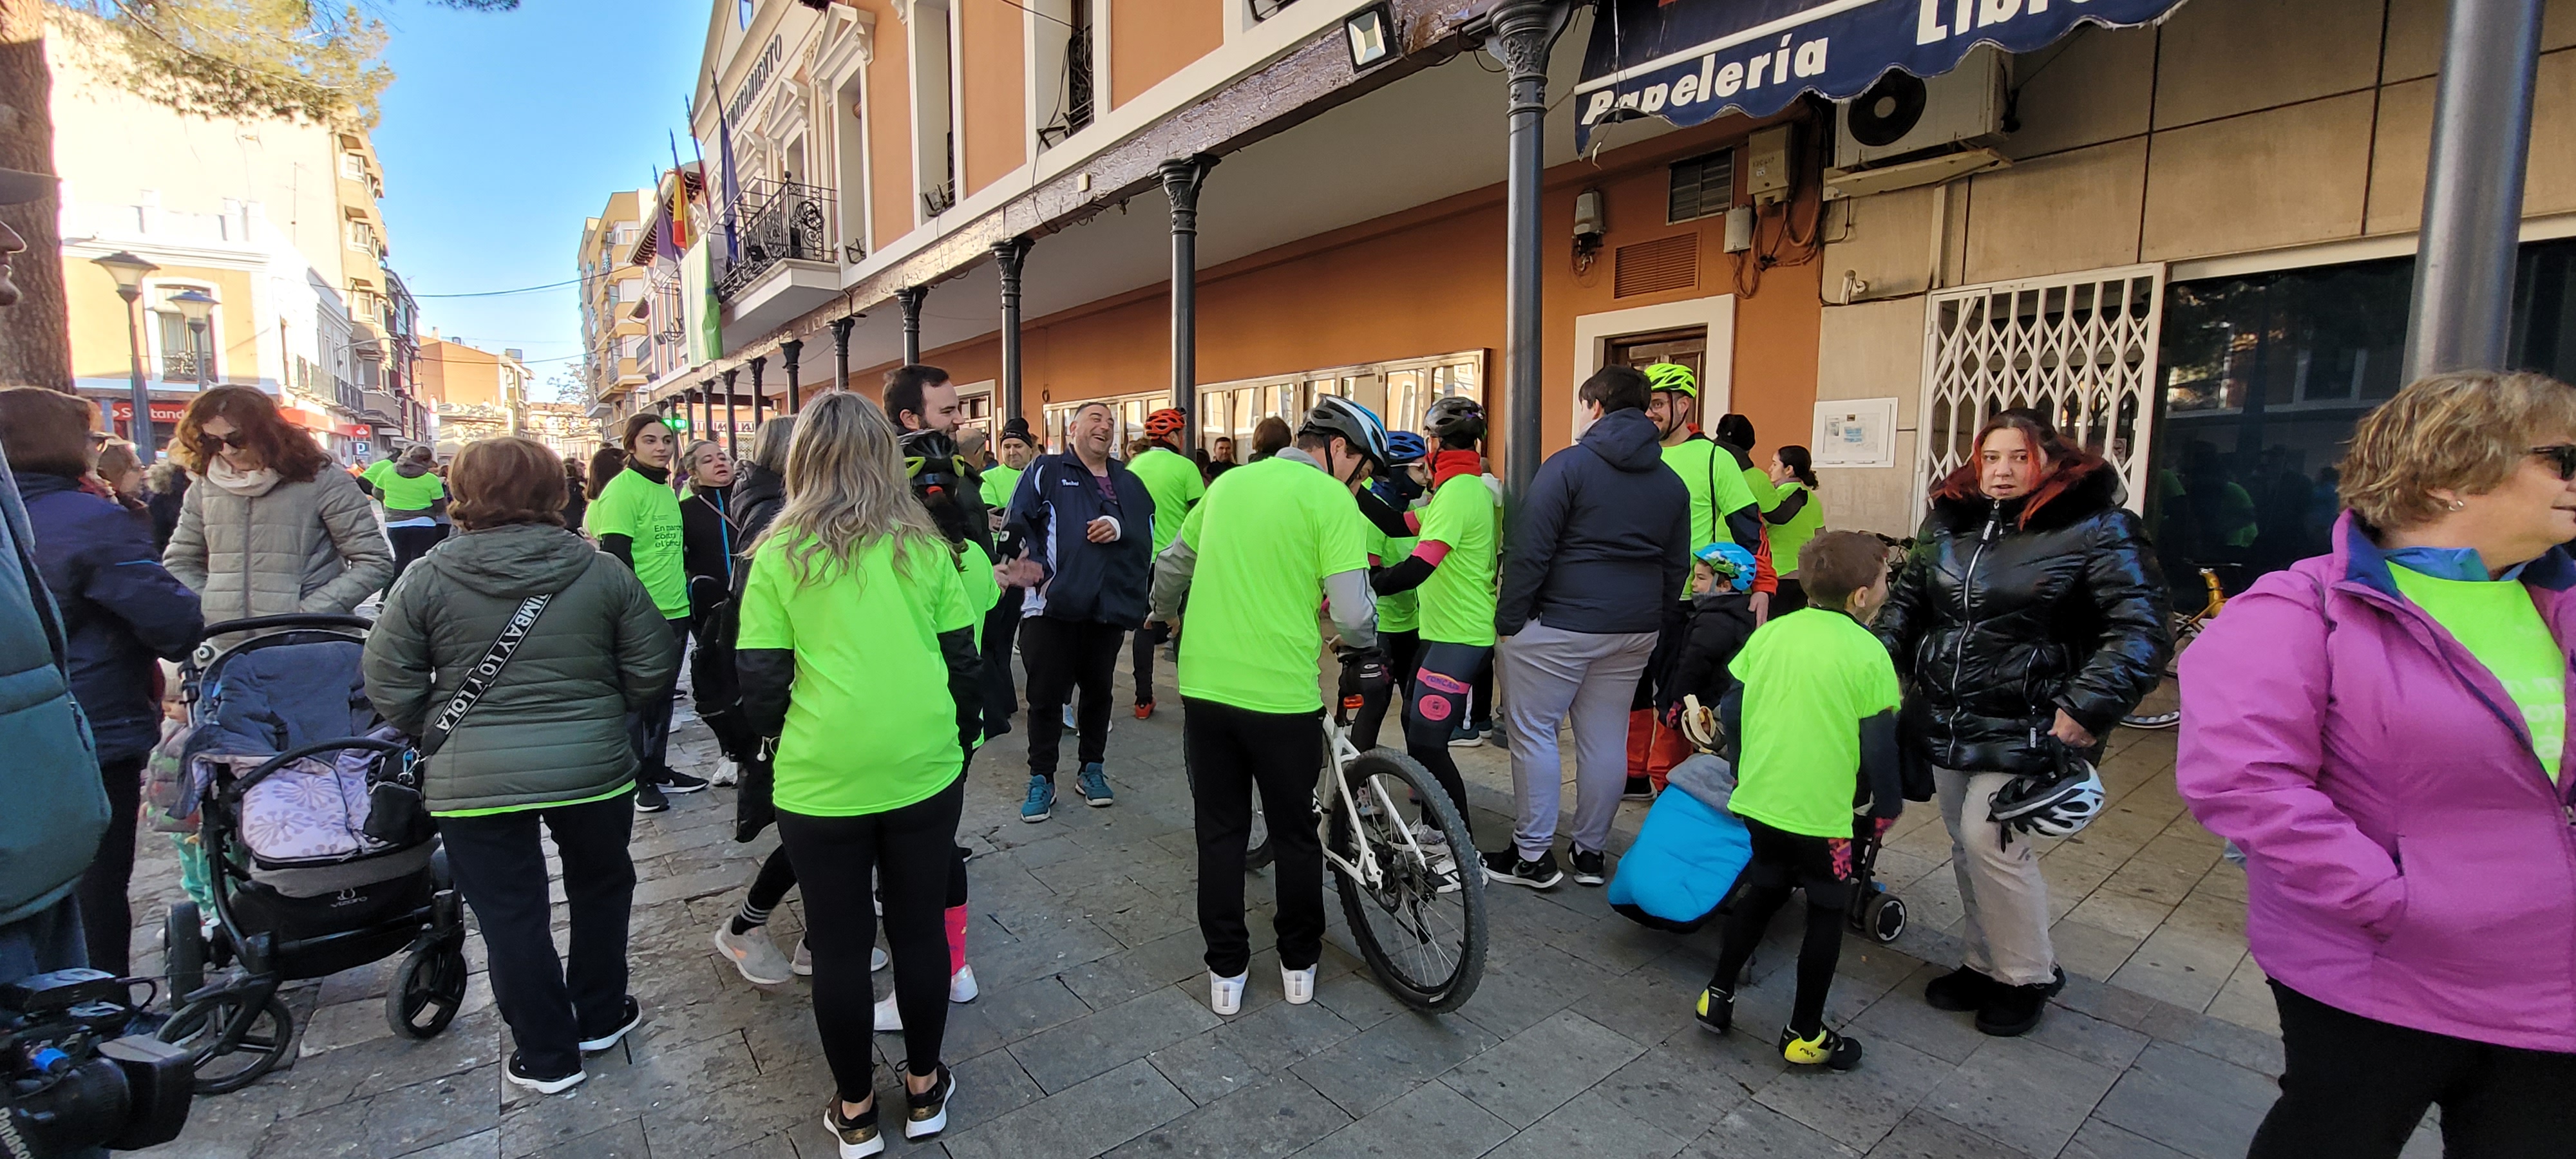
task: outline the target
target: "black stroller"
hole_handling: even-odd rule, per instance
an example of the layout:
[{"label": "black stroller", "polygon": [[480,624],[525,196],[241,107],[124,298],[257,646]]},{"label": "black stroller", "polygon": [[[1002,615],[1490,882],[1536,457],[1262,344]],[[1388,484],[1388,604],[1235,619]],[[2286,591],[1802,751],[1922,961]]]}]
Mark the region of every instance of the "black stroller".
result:
[{"label": "black stroller", "polygon": [[214,623],[181,669],[189,726],[164,742],[178,769],[178,799],[164,803],[173,818],[197,812],[204,888],[216,920],[208,925],[194,900],[173,905],[165,922],[165,957],[173,1009],[158,1036],[192,1053],[200,1093],[226,1093],[254,1082],[283,1060],[294,1039],[293,1013],[277,993],[284,982],[317,978],[405,952],[386,999],[387,1021],[401,1035],[425,1039],[441,1032],[462,1006],[467,977],[460,906],[434,835],[408,844],[387,844],[365,834],[371,787],[416,758],[410,739],[382,725],[360,689],[359,659],[369,620],[346,615],[280,615]]}]

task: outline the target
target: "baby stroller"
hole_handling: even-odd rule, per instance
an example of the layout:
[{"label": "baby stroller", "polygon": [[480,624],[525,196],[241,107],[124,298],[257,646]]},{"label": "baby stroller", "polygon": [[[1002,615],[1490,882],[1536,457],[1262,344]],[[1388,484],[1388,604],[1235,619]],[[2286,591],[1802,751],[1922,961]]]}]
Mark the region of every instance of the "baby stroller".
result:
[{"label": "baby stroller", "polygon": [[164,929],[172,1011],[158,1036],[192,1053],[199,1093],[225,1093],[253,1083],[283,1059],[294,1038],[293,1015],[277,994],[282,983],[314,978],[406,953],[385,1000],[388,1022],[399,1034],[426,1039],[442,1031],[462,1005],[467,975],[460,908],[434,835],[390,844],[365,833],[371,793],[379,780],[408,773],[415,755],[409,739],[381,723],[363,694],[359,664],[368,619],[342,615],[280,615],[213,623],[181,669],[188,724],[165,739],[162,764],[176,768],[175,786],[156,786],[156,802],[174,819],[196,813],[211,926],[194,900],[172,905]]}]

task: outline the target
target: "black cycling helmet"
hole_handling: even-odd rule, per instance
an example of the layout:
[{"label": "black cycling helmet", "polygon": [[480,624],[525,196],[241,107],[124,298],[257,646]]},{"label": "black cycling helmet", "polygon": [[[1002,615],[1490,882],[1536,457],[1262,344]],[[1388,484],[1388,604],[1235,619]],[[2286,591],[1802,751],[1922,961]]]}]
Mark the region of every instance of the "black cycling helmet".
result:
[{"label": "black cycling helmet", "polygon": [[1469,398],[1454,395],[1441,398],[1431,405],[1424,416],[1422,429],[1426,435],[1435,440],[1463,439],[1474,440],[1483,438],[1487,429],[1485,412],[1481,404]]},{"label": "black cycling helmet", "polygon": [[939,430],[920,430],[903,434],[899,442],[910,484],[917,493],[939,488],[953,491],[966,486],[967,467],[952,437]]},{"label": "black cycling helmet", "polygon": [[1296,431],[1301,436],[1309,434],[1339,436],[1372,462],[1382,465],[1388,462],[1391,449],[1387,430],[1377,416],[1366,407],[1344,398],[1329,395],[1319,398]]}]

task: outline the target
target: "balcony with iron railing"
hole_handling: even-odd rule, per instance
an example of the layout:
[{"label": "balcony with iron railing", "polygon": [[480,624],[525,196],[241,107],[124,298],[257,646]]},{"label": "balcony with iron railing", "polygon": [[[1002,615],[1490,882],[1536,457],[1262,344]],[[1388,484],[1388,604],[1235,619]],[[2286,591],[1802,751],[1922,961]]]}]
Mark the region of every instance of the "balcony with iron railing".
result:
[{"label": "balcony with iron railing", "polygon": [[[732,305],[784,262],[798,261],[838,265],[833,239],[834,197],[831,189],[808,184],[755,178],[744,183],[739,198],[712,223],[711,239],[719,268],[715,288],[718,299]],[[729,242],[726,234],[729,224],[735,235]]]},{"label": "balcony with iron railing", "polygon": [[201,353],[193,350],[165,350],[162,355],[162,376],[166,381],[192,383],[198,381],[202,363]]}]

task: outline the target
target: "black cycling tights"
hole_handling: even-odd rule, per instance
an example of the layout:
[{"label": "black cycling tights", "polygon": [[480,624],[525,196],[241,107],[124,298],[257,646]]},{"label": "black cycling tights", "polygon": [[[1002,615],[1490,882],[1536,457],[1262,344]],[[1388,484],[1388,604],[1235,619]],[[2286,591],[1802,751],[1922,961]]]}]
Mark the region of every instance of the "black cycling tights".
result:
[{"label": "black cycling tights", "polygon": [[1491,647],[1424,641],[1417,650],[1404,720],[1408,754],[1427,769],[1450,796],[1464,823],[1470,815],[1462,778],[1449,750],[1449,738],[1470,712],[1472,678],[1490,657]]},{"label": "black cycling tights", "polygon": [[869,962],[878,923],[870,888],[872,872],[881,896],[897,1006],[903,1020],[908,1069],[916,1076],[935,1074],[948,1011],[949,959],[943,917],[957,854],[954,840],[962,808],[963,776],[929,799],[886,812],[842,817],[807,816],[780,809],[776,822],[804,896],[816,1023],[842,1100],[854,1103],[866,1100],[873,1088],[873,990]]},{"label": "black cycling tights", "polygon": [[1788,833],[1756,821],[1746,821],[1753,854],[1745,872],[1747,884],[1736,900],[1724,928],[1721,953],[1710,985],[1730,995],[1773,916],[1788,899],[1793,888],[1803,888],[1808,896],[1806,924],[1797,965],[1795,994],[1789,1028],[1801,1038],[1810,1039],[1821,1032],[1823,1013],[1842,944],[1845,902],[1849,886],[1842,867],[1848,864],[1849,852],[1837,858],[1833,839]]}]

